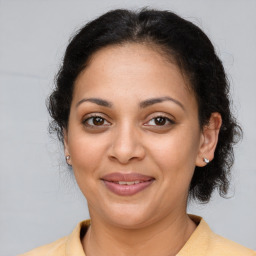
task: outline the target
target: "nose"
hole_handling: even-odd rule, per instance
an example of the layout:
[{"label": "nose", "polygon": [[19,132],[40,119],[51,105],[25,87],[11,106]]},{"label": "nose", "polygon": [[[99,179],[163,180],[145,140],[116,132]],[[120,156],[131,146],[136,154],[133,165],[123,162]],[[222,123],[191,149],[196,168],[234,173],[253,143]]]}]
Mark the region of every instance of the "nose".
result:
[{"label": "nose", "polygon": [[130,163],[132,160],[142,160],[145,156],[145,149],[142,142],[142,138],[138,131],[136,131],[136,129],[131,125],[127,124],[125,125],[120,126],[122,127],[116,128],[114,132],[113,130],[113,135],[112,144],[109,151],[109,157],[111,160],[115,160],[122,164],[126,164]]}]

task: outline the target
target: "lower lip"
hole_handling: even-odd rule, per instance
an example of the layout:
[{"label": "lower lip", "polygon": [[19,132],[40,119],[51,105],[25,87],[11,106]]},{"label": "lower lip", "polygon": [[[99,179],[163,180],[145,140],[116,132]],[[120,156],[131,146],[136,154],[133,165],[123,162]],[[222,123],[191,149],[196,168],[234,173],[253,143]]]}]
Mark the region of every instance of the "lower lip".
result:
[{"label": "lower lip", "polygon": [[104,180],[103,181],[104,183],[109,190],[114,193],[121,196],[131,196],[145,189],[150,186],[153,182],[154,180],[147,181],[136,184],[130,185],[121,185],[117,183],[111,182]]}]

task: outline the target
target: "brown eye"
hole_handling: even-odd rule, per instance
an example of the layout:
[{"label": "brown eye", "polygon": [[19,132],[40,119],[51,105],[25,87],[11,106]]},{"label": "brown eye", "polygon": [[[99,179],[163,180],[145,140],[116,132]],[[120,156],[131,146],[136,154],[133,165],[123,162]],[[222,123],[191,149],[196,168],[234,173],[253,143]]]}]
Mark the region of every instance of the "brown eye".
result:
[{"label": "brown eye", "polygon": [[157,125],[161,125],[159,126],[164,125],[165,125],[167,120],[166,119],[165,117],[158,117],[156,118],[155,119],[155,124]]},{"label": "brown eye", "polygon": [[92,128],[95,127],[100,127],[98,128],[108,126],[112,125],[105,119],[99,116],[92,116],[88,118],[83,121],[83,124],[88,127]]},{"label": "brown eye", "polygon": [[158,125],[158,127],[163,126],[165,127],[170,126],[176,123],[172,120],[164,116],[158,116],[154,118],[153,118],[146,123],[145,125],[148,126],[155,127],[153,126],[157,127]]},{"label": "brown eye", "polygon": [[97,126],[105,124],[104,123],[104,119],[100,117],[93,117],[93,124]]}]

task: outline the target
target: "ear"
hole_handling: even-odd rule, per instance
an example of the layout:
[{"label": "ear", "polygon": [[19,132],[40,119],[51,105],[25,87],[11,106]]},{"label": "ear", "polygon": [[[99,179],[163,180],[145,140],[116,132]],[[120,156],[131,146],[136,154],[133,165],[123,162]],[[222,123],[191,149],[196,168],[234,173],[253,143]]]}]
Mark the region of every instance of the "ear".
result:
[{"label": "ear", "polygon": [[[63,131],[63,135],[64,149],[64,153],[65,155],[66,161],[68,165],[72,165],[71,159],[69,151],[68,137],[68,133],[66,129],[64,127]],[[69,159],[66,158],[68,155],[69,157]]]},{"label": "ear", "polygon": [[196,161],[196,166],[201,167],[205,166],[207,163],[204,162],[204,158],[209,159],[207,160],[212,161],[214,157],[214,153],[217,145],[220,128],[222,123],[222,119],[220,114],[216,112],[212,113],[208,124],[204,126],[202,131],[199,150]]}]

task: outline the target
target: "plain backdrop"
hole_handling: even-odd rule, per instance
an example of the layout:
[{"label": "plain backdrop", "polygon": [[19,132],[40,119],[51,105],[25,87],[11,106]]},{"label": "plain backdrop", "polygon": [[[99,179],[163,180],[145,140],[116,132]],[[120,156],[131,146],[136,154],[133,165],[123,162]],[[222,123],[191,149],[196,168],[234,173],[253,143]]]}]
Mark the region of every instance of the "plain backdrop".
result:
[{"label": "plain backdrop", "polygon": [[223,62],[230,80],[233,99],[234,111],[244,130],[244,139],[236,148],[232,184],[229,194],[230,199],[222,199],[216,192],[208,205],[193,204],[189,205],[189,212],[203,216],[214,231],[228,238],[256,250],[256,146],[256,97],[256,0],[250,0],[160,0],[156,1],[114,0],[101,1],[89,0],[0,0],[0,256],[9,256],[24,252],[43,244],[48,243],[70,233],[78,222],[89,217],[86,202],[77,187],[71,172],[66,167],[62,149],[56,140],[48,135],[47,127],[49,119],[45,104],[45,100],[54,84],[54,76],[60,65],[62,57],[70,36],[79,28],[88,21],[111,9],[120,8],[129,8],[136,9],[146,6],[171,10],[201,27],[213,42],[219,55]]}]

